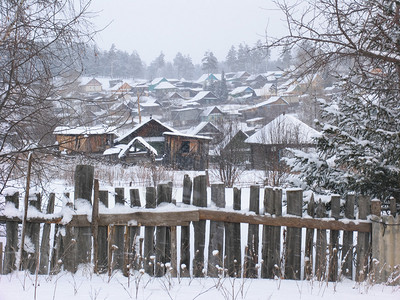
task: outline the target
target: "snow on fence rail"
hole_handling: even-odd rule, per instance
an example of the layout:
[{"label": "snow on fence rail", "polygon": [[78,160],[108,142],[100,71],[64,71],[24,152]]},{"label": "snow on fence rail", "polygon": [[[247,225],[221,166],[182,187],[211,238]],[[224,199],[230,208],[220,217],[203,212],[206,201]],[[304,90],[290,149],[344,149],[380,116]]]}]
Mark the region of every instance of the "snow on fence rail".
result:
[{"label": "snow on fence rail", "polygon": [[221,184],[211,184],[211,207],[207,207],[207,181],[203,174],[192,179],[188,175],[184,177],[182,205],[172,204],[172,184],[164,184],[146,188],[145,208],[142,207],[138,189],[129,189],[130,206],[125,206],[124,188],[115,188],[115,208],[108,210],[108,192],[100,190],[98,181],[93,179],[93,166],[76,166],[74,201],[66,203],[61,212],[54,215],[54,194],[50,195],[46,214],[39,212],[41,197],[31,198],[25,228],[26,235],[24,249],[18,249],[19,223],[23,223],[23,214],[18,209],[19,192],[6,196],[6,208],[0,215],[0,222],[6,223],[7,238],[2,272],[6,275],[19,267],[40,274],[56,273],[63,269],[75,273],[79,264],[92,262],[95,273],[121,270],[127,277],[132,270],[143,270],[150,275],[159,276],[169,273],[173,276],[215,277],[223,275],[232,277],[306,279],[315,277],[320,280],[336,281],[342,276],[361,281],[371,278],[384,282],[399,283],[400,254],[396,253],[400,243],[399,217],[394,209],[391,216],[381,216],[379,201],[373,201],[364,196],[358,196],[358,219],[354,219],[356,195],[348,195],[341,211],[340,196],[332,196],[329,203],[331,208],[329,219],[325,204],[311,198],[306,207],[307,212],[303,213],[303,191],[298,189],[286,190],[286,215],[282,215],[282,190],[277,188],[264,188],[263,215],[259,210],[260,186],[250,186],[249,209],[241,207],[241,189],[233,188],[233,210],[225,209],[225,187]]}]

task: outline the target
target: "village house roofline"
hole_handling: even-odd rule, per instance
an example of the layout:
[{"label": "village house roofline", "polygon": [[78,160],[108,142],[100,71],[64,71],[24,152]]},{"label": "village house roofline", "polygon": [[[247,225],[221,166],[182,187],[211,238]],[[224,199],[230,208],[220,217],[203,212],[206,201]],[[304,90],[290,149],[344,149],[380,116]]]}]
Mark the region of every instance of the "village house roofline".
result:
[{"label": "village house roofline", "polygon": [[314,144],[314,138],[320,136],[320,132],[319,132],[296,118],[295,116],[286,114],[282,114],[263,127],[244,141],[247,143],[252,144],[274,145],[282,143],[276,142],[275,141],[276,138],[281,138],[278,136],[272,136],[272,134],[276,135],[283,131],[291,133],[298,134],[298,139],[301,144]]},{"label": "village house roofline", "polygon": [[211,139],[213,138],[204,136],[196,135],[186,134],[179,132],[164,132],[163,135],[172,136],[184,137],[189,138],[205,140],[213,140]]},{"label": "village house roofline", "polygon": [[73,127],[63,126],[59,126],[54,129],[53,134],[58,135],[94,135],[111,134],[115,134],[116,136],[116,127],[112,126],[105,126],[101,125],[99,126],[87,127],[83,126]]},{"label": "village house roofline", "polygon": [[116,140],[115,138],[115,142],[119,142],[127,137],[131,134],[139,129],[143,126],[147,124],[148,123],[153,121],[158,123],[162,126],[163,126],[172,132],[176,132],[178,131],[169,126],[163,123],[156,119],[152,118],[147,121],[137,125],[132,129],[120,137],[119,136]]},{"label": "village house roofline", "polygon": [[120,159],[124,156],[127,151],[129,151],[129,150],[135,142],[139,142],[141,144],[147,149],[152,152],[156,157],[158,154],[157,150],[148,143],[141,137],[136,137],[133,139],[119,152],[118,157]]}]

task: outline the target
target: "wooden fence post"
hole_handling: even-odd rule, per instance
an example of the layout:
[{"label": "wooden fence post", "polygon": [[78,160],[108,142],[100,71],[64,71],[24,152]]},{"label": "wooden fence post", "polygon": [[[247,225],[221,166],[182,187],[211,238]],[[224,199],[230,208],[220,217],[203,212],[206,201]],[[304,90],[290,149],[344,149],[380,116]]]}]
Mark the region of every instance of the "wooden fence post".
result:
[{"label": "wooden fence post", "polygon": [[[99,226],[98,229],[98,261],[97,265],[98,269],[98,273],[104,273],[107,271],[108,259],[108,226]],[[107,209],[109,206],[108,195],[108,191],[104,190],[99,190],[99,200]]]},{"label": "wooden fence post", "polygon": [[[344,231],[343,234],[342,259],[341,257],[342,263],[342,268],[341,266],[342,271],[341,271],[344,276],[352,280],[353,268],[353,235],[354,235],[352,231]],[[355,198],[355,194],[348,194],[346,198],[345,207],[345,218],[351,220],[355,219],[354,218]]]},{"label": "wooden fence post", "polygon": [[[263,262],[261,272],[261,278],[273,278],[276,276],[280,279],[281,273],[280,268],[281,254],[280,244],[281,238],[281,227],[277,226],[268,226],[264,225],[263,228],[262,253],[262,258]],[[273,188],[265,188],[264,193],[264,209],[266,213],[272,216],[282,216],[282,190]]]},{"label": "wooden fence post", "polygon": [[[285,262],[285,278],[290,279],[295,279],[299,280],[301,273],[301,239],[302,235],[301,228],[294,228],[288,227],[286,237],[286,246],[285,253],[286,257]],[[287,214],[297,216],[302,216],[303,191],[298,189],[294,189],[290,190],[287,190],[286,194],[287,196]]]},{"label": "wooden fence post", "polygon": [[[357,263],[356,268],[356,281],[361,282],[365,280],[368,272],[368,266],[371,249],[370,240],[370,234],[367,232],[358,232],[356,251],[357,256],[356,263]],[[371,212],[371,199],[367,196],[362,195],[358,197],[359,214],[358,218],[362,220],[368,219],[366,218]]]},{"label": "wooden fence post", "polygon": [[[201,220],[193,223],[194,231],[194,252],[195,250],[193,261],[193,277],[200,277],[204,276],[204,258],[205,238],[205,234],[206,220]],[[200,175],[194,178],[193,191],[193,205],[200,207],[207,207],[207,181],[205,175]]]},{"label": "wooden fence post", "polygon": [[[241,266],[241,238],[240,223],[225,223],[225,267],[228,271],[228,276],[240,278],[242,273]],[[241,190],[237,188],[233,188],[233,210],[241,210]]]},{"label": "wooden fence post", "polygon": [[[210,277],[217,277],[219,273],[218,266],[223,270],[223,252],[224,230],[224,222],[210,221],[210,233],[208,253],[208,262],[207,275]],[[225,208],[226,203],[225,198],[225,188],[224,184],[211,184],[211,204],[219,208]]]},{"label": "wooden fence post", "polygon": [[[64,257],[63,255],[64,251],[64,244],[63,246],[64,239],[62,233],[61,235],[61,230],[64,230],[65,227],[61,225],[57,224],[56,223],[54,232],[53,241],[52,251],[50,265],[50,274],[54,275],[60,272]],[[64,203],[68,201],[69,199],[69,193],[64,193],[63,196],[63,201]]]},{"label": "wooden fence post", "polygon": [[[248,224],[248,236],[247,245],[245,251],[244,273],[244,277],[249,278],[258,278],[258,271],[256,265],[258,262],[259,235],[259,225],[253,224]],[[250,187],[250,198],[249,211],[259,214],[259,200],[260,202],[259,195],[260,187],[254,185]]]},{"label": "wooden fence post", "polygon": [[[154,265],[155,261],[154,252],[154,232],[155,226],[145,226],[144,249],[144,266],[145,272],[151,276],[154,275]],[[154,187],[146,187],[146,208],[156,208],[156,191]]]},{"label": "wooden fence post", "polygon": [[[31,274],[35,273],[39,261],[40,243],[39,244],[40,236],[40,223],[36,223],[26,222],[26,228],[25,235],[30,241],[29,245],[26,238],[24,242],[25,246],[22,252],[23,254],[21,267],[26,270],[29,270]],[[40,212],[41,210],[41,193],[36,193],[33,195],[29,195],[29,207],[28,212],[34,208]]]},{"label": "wooden fence post", "polygon": [[[77,271],[77,257],[76,253],[77,249],[77,243],[75,237],[76,232],[77,228],[72,227],[71,225],[67,224],[65,227],[65,235],[62,242],[63,246],[63,251],[62,258],[63,256],[64,269],[67,271],[74,273]],[[73,203],[69,201],[66,205],[69,209],[73,210]]]},{"label": "wooden fence post", "polygon": [[[181,242],[180,263],[179,267],[180,269],[180,277],[187,277],[191,276],[189,271],[190,269],[190,226],[181,226]],[[190,205],[191,201],[192,187],[192,181],[189,175],[185,174],[183,182],[183,193],[182,200],[183,204]]]},{"label": "wooden fence post", "polygon": [[[313,247],[314,235],[314,229],[308,228],[306,230],[305,250],[304,271],[304,275],[305,279],[310,280],[312,279],[313,275],[313,253],[314,245]],[[314,218],[315,216],[315,207],[314,194],[312,194],[309,202],[307,206],[307,213],[309,217]]]},{"label": "wooden fence post", "polygon": [[[49,268],[50,246],[50,236],[51,224],[47,223],[46,222],[43,226],[42,238],[41,242],[40,251],[40,259],[39,274],[48,274]],[[55,199],[55,194],[50,192],[46,213],[50,214],[54,213]]]},{"label": "wooden fence post", "polygon": [[[119,225],[115,225],[114,227],[113,246],[114,244],[113,257],[113,270],[115,269],[123,271],[125,267],[124,266],[124,238],[125,234],[126,226]],[[115,188],[115,205],[118,206],[116,205],[125,206],[124,188]]]},{"label": "wooden fence post", "polygon": [[400,215],[393,216],[393,214],[381,216],[380,206],[381,202],[377,199],[372,201],[371,211],[373,216],[372,219],[372,260],[371,271],[374,278],[372,279],[374,283],[382,283],[388,285],[400,285],[400,270],[398,267],[400,264],[400,253],[398,250],[400,247],[400,226],[399,228],[400,220]]},{"label": "wooden fence post", "polygon": [[[155,272],[155,276],[160,277],[164,275],[166,270],[165,268],[165,264],[170,261],[171,257],[170,250],[170,228],[163,226],[156,226],[156,236],[155,253],[156,259]],[[157,187],[157,206],[163,203],[171,203],[172,199],[172,191],[168,184],[159,184]]]},{"label": "wooden fence post", "polygon": [[[132,269],[137,270],[138,270],[138,255],[139,251],[136,251],[139,249],[139,245],[137,243],[137,237],[140,236],[140,226],[131,226],[128,228],[129,232],[128,250],[129,252],[129,265],[130,263]],[[141,207],[139,189],[130,189],[130,203],[131,207]]]},{"label": "wooden fence post", "polygon": [[[316,275],[318,280],[324,280],[326,275],[326,265],[327,261],[326,260],[327,238],[326,229],[317,229],[316,249],[315,270]],[[316,209],[316,218],[322,218],[326,217],[326,207],[324,203],[323,204],[320,199]]]},{"label": "wooden fence post", "polygon": [[0,242],[0,275],[4,274],[3,273],[3,244],[4,243]]},{"label": "wooden fence post", "polygon": [[[94,172],[94,167],[87,165],[77,165],[75,171],[74,179],[75,183],[74,191],[75,209],[80,205],[84,204],[81,202],[87,202],[91,205],[92,194],[93,190]],[[92,250],[91,247],[92,243],[91,234],[91,227],[76,227],[74,230],[75,237],[79,251],[76,251],[76,264],[83,264],[90,263],[91,259],[91,254]]]},{"label": "wooden fence post", "polygon": [[99,183],[98,179],[95,179],[94,182],[93,204],[92,209],[92,222],[91,222],[93,241],[93,263],[94,267],[93,270],[95,274],[99,274],[98,262],[99,264],[99,247],[98,238],[99,228],[98,224],[99,218]]},{"label": "wooden fence post", "polygon": [[[329,259],[329,265],[328,280],[333,282],[337,281],[338,269],[338,262],[339,240],[339,231],[335,230],[331,230],[330,233]],[[340,195],[332,195],[331,198],[331,217],[338,221],[340,218]]]},{"label": "wooden fence post", "polygon": [[[17,269],[16,262],[16,254],[18,251],[18,222],[8,221],[6,223],[6,244],[4,256],[4,261],[3,274],[8,274]],[[7,195],[5,197],[6,204],[13,206],[17,209],[19,208],[19,192],[14,192],[13,194]]]}]

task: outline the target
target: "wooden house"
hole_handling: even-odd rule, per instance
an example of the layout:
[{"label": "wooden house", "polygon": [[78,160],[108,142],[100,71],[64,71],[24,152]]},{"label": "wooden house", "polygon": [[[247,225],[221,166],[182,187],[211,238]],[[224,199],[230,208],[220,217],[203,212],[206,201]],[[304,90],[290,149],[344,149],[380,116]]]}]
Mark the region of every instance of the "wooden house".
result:
[{"label": "wooden house", "polygon": [[267,100],[256,104],[251,106],[249,106],[239,110],[245,120],[251,119],[258,118],[262,117],[268,122],[272,120],[281,114],[290,111],[290,106],[288,102],[282,97],[278,96],[273,96]]},{"label": "wooden house", "polygon": [[257,96],[255,90],[252,88],[248,86],[239,86],[232,90],[229,94],[230,101],[237,103],[249,103],[249,101],[253,101]]},{"label": "wooden house", "polygon": [[199,107],[188,107],[184,108],[176,109],[171,110],[171,117],[173,125],[173,126],[180,127],[186,127],[193,126],[198,123],[199,119],[199,116],[202,111]]},{"label": "wooden house", "polygon": [[160,78],[156,78],[151,81],[148,87],[149,91],[154,91],[155,87],[162,82],[168,82],[168,80],[167,79],[163,77],[158,77]]},{"label": "wooden house", "polygon": [[208,107],[203,110],[200,115],[200,118],[202,122],[212,122],[216,124],[218,124],[220,121],[221,123],[223,119],[226,114],[225,113],[221,111],[221,109],[216,106],[210,106],[212,107]]},{"label": "wooden house", "polygon": [[269,123],[245,140],[246,143],[250,144],[251,152],[251,164],[252,168],[273,171],[275,171],[282,166],[281,158],[285,155],[285,151],[289,148],[305,149],[316,146],[313,138],[319,135],[319,132],[302,122],[292,115],[282,114]]},{"label": "wooden house", "polygon": [[201,123],[197,125],[197,126],[190,129],[185,133],[187,133],[191,135],[197,135],[209,137],[213,140],[209,142],[214,145],[220,143],[223,138],[223,134],[215,125],[210,122],[201,122]]},{"label": "wooden house", "polygon": [[202,106],[216,105],[219,104],[220,100],[213,92],[209,91],[200,91],[191,99],[189,100],[192,102],[196,102],[200,104]]},{"label": "wooden house", "polygon": [[85,93],[92,93],[101,92],[102,90],[102,85],[97,79],[93,78],[86,82],[82,82],[82,83],[79,87],[80,91],[84,92]]},{"label": "wooden house", "polygon": [[219,154],[230,159],[235,165],[239,166],[248,167],[250,163],[251,159],[251,149],[249,144],[245,142],[249,136],[244,132],[242,130],[238,130],[232,137],[227,137],[222,143],[221,142],[222,146]]},{"label": "wooden house", "polygon": [[165,157],[163,161],[164,164],[175,169],[194,170],[204,170],[208,168],[209,162],[208,158],[209,146],[209,142],[212,138],[201,136],[191,135],[175,132],[164,132],[165,140]]},{"label": "wooden house", "polygon": [[134,138],[138,137],[142,137],[145,142],[146,142],[157,151],[157,158],[162,158],[164,152],[164,148],[165,138],[163,134],[166,132],[177,132],[176,130],[159,121],[155,119],[149,119],[148,121],[137,125],[132,129],[125,134],[115,140],[116,145],[120,144],[124,144],[128,145]]},{"label": "wooden house", "polygon": [[113,143],[116,136],[115,132],[115,128],[111,127],[98,126],[94,127],[78,127],[72,128],[64,126],[59,126],[61,127],[56,127],[53,133],[56,137],[58,148],[60,152],[69,154],[72,153],[103,153],[107,149],[111,147]]}]

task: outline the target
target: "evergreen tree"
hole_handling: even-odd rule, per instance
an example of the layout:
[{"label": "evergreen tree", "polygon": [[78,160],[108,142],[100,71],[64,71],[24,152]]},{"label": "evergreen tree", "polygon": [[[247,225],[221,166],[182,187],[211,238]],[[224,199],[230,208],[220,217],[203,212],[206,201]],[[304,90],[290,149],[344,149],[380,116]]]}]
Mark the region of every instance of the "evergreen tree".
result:
[{"label": "evergreen tree", "polygon": [[217,59],[211,51],[206,51],[202,60],[202,70],[209,74],[214,73],[218,71],[218,61]]},{"label": "evergreen tree", "polygon": [[221,79],[218,83],[218,86],[216,90],[216,96],[222,101],[226,101],[228,98],[228,92],[226,80],[224,71],[222,71],[221,75]]},{"label": "evergreen tree", "polygon": [[237,52],[235,46],[232,46],[229,51],[226,57],[226,64],[230,72],[234,72],[238,71],[238,65]]}]

